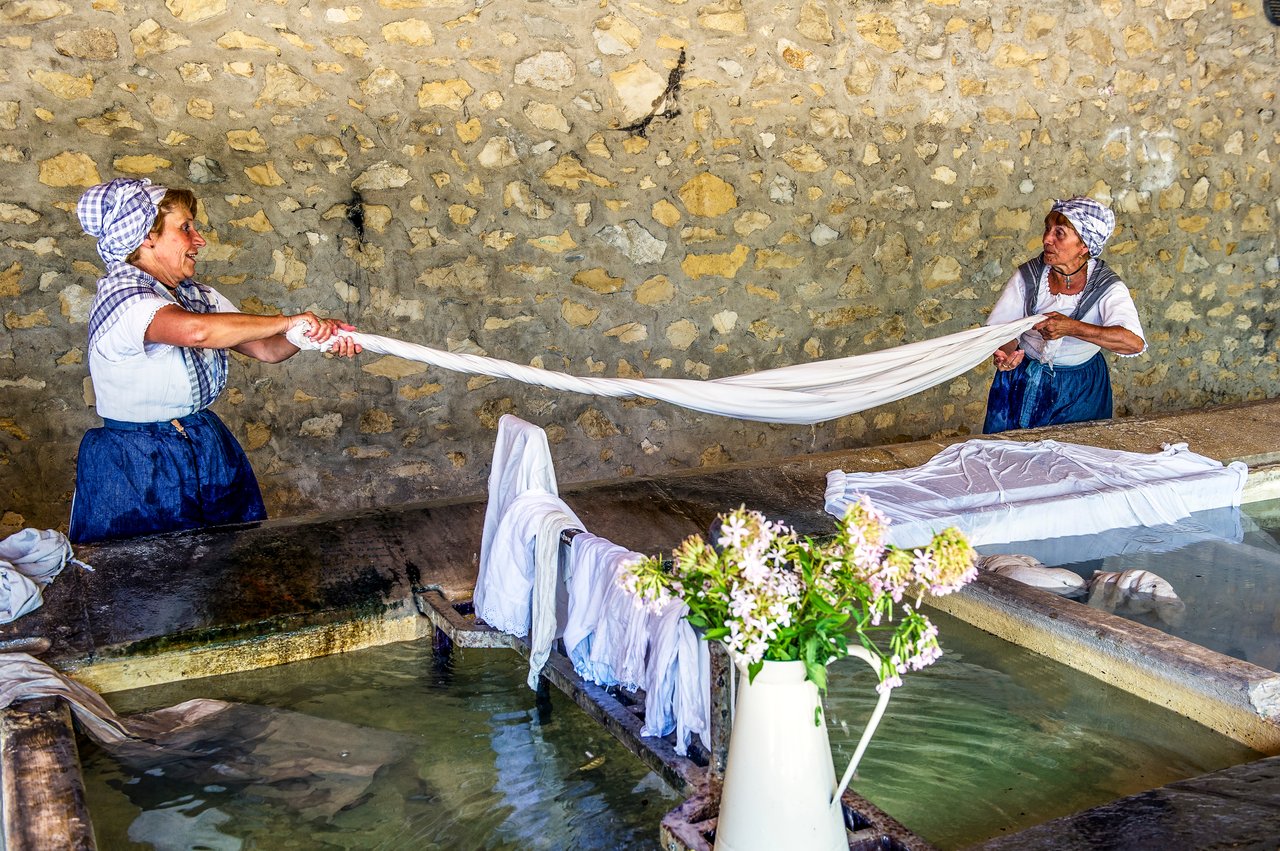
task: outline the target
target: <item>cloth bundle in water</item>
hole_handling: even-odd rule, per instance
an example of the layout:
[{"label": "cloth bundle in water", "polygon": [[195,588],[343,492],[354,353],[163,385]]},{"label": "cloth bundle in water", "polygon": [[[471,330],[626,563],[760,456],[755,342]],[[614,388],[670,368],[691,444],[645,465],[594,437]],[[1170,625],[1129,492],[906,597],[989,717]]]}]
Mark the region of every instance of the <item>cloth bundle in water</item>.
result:
[{"label": "cloth bundle in water", "polygon": [[976,439],[950,446],[919,467],[879,473],[848,473],[838,470],[828,472],[825,509],[838,518],[864,493],[890,520],[886,542],[902,547],[921,546],[944,527],[957,526],[972,545],[1037,540],[1094,533],[1109,529],[1174,523],[1196,511],[1239,505],[1248,469],[1238,461],[1227,465],[1190,451],[1185,443],[1166,445],[1160,453],[1140,453],[1106,449],[1047,440],[1026,443]]},{"label": "cloth bundle in water", "polygon": [[67,700],[84,732],[119,759],[147,776],[163,777],[168,796],[173,794],[173,783],[183,783],[197,788],[212,784],[243,789],[257,797],[279,804],[303,819],[328,818],[361,799],[378,771],[400,759],[409,749],[403,736],[279,709],[207,699],[195,699],[149,713],[121,717],[96,692],[68,678],[40,660],[24,653],[0,654],[0,709],[24,699],[53,696]]},{"label": "cloth bundle in water", "polygon": [[[706,381],[667,378],[637,379],[574,376],[478,355],[446,352],[381,336],[356,332],[343,332],[370,353],[387,354],[456,371],[516,380],[553,389],[609,397],[644,397],[668,402],[693,410],[741,419],[788,424],[812,424],[841,417],[910,396],[961,374],[987,360],[997,347],[1014,339],[1044,318],[1038,315],[1003,324],[980,327],[937,338],[880,351],[838,359],[800,364]],[[296,325],[287,335],[290,342],[302,349],[327,349],[334,343],[318,344],[306,337],[304,325]]]}]

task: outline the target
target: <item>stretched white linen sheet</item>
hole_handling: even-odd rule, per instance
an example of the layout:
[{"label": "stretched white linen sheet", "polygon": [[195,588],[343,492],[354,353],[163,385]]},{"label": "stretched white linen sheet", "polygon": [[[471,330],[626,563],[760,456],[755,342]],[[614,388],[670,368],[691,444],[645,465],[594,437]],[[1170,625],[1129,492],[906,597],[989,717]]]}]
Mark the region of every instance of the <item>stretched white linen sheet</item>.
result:
[{"label": "stretched white linen sheet", "polygon": [[[610,397],[646,397],[713,414],[748,420],[793,424],[812,424],[841,417],[910,396],[970,370],[991,356],[997,347],[1014,339],[1044,318],[1038,315],[999,325],[985,326],[867,354],[790,366],[705,381],[669,378],[645,379],[579,377],[477,355],[448,352],[362,332],[339,332],[354,339],[366,352],[387,354],[456,371],[517,380],[554,389]],[[333,344],[315,344],[303,334],[304,325],[289,330],[287,339],[301,349],[324,350]]]},{"label": "stretched white linen sheet", "polygon": [[1185,443],[1168,445],[1158,453],[1125,452],[1047,440],[1029,443],[976,439],[948,447],[920,467],[880,473],[848,473],[838,470],[828,472],[825,509],[838,518],[863,493],[891,519],[886,541],[900,547],[923,546],[936,531],[956,525],[973,545],[1087,534],[1108,529],[1173,523],[1197,511],[1238,505],[1248,468],[1238,461],[1227,465],[1189,451]]}]

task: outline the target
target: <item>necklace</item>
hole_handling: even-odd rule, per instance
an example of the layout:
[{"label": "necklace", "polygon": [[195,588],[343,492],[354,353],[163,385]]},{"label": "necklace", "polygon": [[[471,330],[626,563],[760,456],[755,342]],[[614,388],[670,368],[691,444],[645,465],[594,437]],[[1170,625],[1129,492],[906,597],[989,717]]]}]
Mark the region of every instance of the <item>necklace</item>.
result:
[{"label": "necklace", "polygon": [[1063,273],[1055,269],[1055,270],[1063,282],[1062,286],[1065,294],[1069,294],[1070,289],[1073,289],[1072,278],[1081,272],[1088,265],[1088,258],[1086,258],[1082,264],[1073,271],[1069,273]]},{"label": "necklace", "polygon": [[1068,287],[1070,287],[1072,278],[1087,266],[1088,261],[1087,257],[1085,260],[1077,269],[1070,273],[1063,273],[1059,272],[1059,274],[1063,279],[1064,284]]}]

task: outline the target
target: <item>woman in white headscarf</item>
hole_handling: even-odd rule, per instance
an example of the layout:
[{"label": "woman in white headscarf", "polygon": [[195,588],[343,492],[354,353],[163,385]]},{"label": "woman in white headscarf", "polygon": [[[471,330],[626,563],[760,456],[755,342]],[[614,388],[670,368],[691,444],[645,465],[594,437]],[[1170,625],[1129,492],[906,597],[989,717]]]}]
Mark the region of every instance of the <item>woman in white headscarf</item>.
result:
[{"label": "woman in white headscarf", "polygon": [[[299,351],[283,335],[294,326],[305,326],[308,338],[324,342],[349,325],[309,313],[263,316],[241,313],[216,290],[193,279],[198,251],[205,243],[195,224],[196,198],[190,191],[153,185],[148,180],[119,178],[87,189],[76,208],[85,231],[95,238],[107,272],[99,281],[89,321],[89,367],[102,427],[89,430],[80,444],[69,537],[76,544],[205,526],[261,520],[267,517],[256,479],[241,447],[218,417],[208,409],[225,387],[229,349],[265,362],[280,362]],[[348,338],[338,338],[332,352],[351,357],[360,349]]]},{"label": "woman in white headscarf", "polygon": [[993,325],[1043,313],[1044,320],[993,353],[996,374],[989,394],[984,434],[1112,417],[1112,391],[1103,349],[1125,357],[1139,355],[1147,348],[1137,311],[1127,287],[1099,255],[1115,229],[1115,213],[1092,198],[1080,197],[1055,201],[1045,220],[1042,254],[1020,266],[1008,282],[985,323]]}]

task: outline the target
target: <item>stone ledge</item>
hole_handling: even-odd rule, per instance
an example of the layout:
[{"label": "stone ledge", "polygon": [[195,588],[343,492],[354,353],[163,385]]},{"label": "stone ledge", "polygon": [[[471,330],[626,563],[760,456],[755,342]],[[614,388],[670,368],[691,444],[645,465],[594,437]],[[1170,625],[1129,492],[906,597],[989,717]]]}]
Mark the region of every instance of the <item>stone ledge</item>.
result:
[{"label": "stone ledge", "polygon": [[1006,640],[1022,646],[1194,720],[1263,753],[1273,755],[1280,752],[1280,675],[1255,665],[1211,651],[1158,630],[1022,584],[998,575],[984,574],[959,593],[929,600],[929,605]]}]

